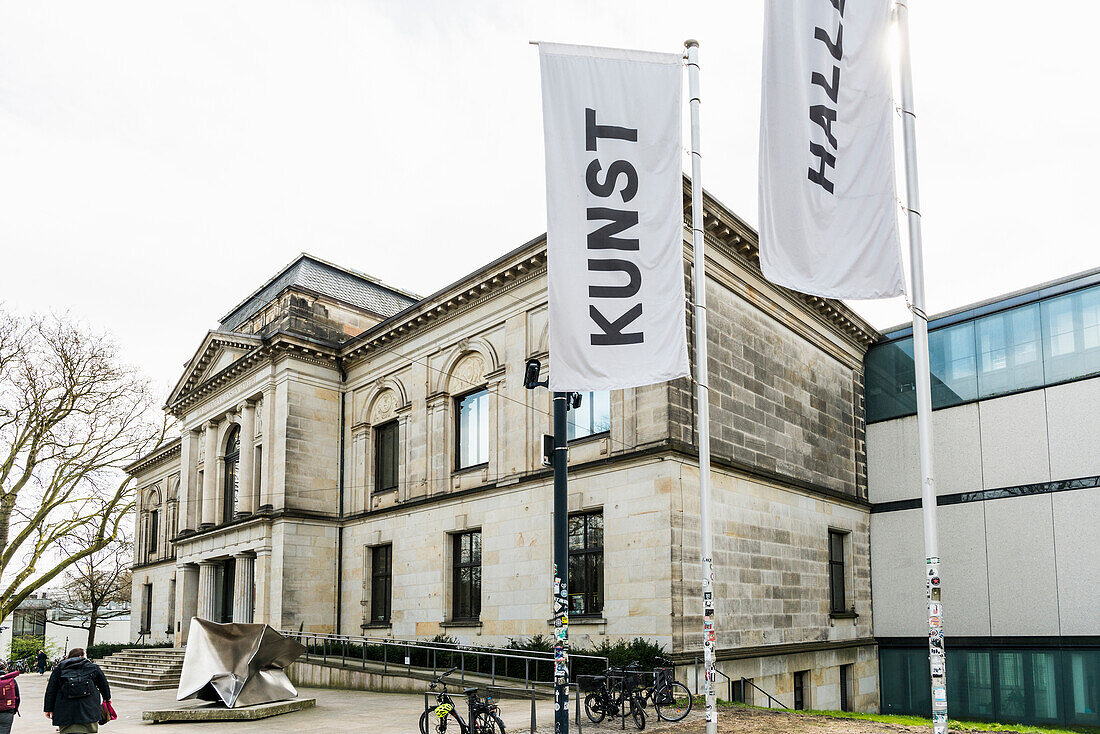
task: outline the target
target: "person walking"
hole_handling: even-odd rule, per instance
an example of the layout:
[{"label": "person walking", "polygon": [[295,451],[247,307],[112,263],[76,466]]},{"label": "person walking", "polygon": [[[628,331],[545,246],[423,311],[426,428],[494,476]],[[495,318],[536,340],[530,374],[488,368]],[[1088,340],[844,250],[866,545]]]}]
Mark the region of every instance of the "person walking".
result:
[{"label": "person walking", "polygon": [[36,660],[38,673],[42,676],[46,671],[48,661],[47,656],[44,650],[39,650]]},{"label": "person walking", "polygon": [[84,649],[76,648],[69,651],[67,657],[54,667],[46,687],[44,702],[44,713],[60,730],[60,734],[83,734],[97,732],[103,712],[103,702],[110,703],[111,696],[108,682],[99,666],[86,658]]},{"label": "person walking", "polygon": [[0,671],[0,696],[0,734],[10,734],[15,716],[17,715],[20,703],[20,692],[15,678],[19,675],[19,671],[6,672]]}]

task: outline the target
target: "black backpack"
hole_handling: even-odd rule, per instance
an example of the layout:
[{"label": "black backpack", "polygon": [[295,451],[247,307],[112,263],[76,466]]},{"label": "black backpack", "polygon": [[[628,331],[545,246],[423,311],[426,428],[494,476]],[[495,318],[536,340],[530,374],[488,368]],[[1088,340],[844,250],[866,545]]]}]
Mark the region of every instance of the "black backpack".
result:
[{"label": "black backpack", "polygon": [[78,699],[90,696],[95,689],[90,673],[84,670],[76,670],[71,672],[67,671],[62,675],[62,679],[61,692],[69,699]]}]

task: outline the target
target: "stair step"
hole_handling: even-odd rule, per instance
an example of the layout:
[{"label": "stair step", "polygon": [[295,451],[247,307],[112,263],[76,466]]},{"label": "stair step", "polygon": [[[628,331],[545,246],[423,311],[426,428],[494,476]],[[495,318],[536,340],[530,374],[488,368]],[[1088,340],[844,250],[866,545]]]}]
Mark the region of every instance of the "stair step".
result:
[{"label": "stair step", "polygon": [[181,676],[185,651],[181,649],[167,648],[122,650],[104,659],[100,663],[106,677],[113,685],[140,690],[156,690],[177,688]]}]

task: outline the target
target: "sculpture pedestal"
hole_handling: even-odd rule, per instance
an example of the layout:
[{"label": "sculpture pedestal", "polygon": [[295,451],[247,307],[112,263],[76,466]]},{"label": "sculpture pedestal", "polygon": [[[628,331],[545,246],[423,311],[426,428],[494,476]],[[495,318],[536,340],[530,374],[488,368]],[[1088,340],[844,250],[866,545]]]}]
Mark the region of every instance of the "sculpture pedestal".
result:
[{"label": "sculpture pedestal", "polygon": [[229,708],[217,703],[207,703],[199,705],[143,712],[141,720],[153,723],[220,721],[245,721],[256,720],[316,707],[316,698],[303,698],[286,701],[274,702],[236,708]]}]

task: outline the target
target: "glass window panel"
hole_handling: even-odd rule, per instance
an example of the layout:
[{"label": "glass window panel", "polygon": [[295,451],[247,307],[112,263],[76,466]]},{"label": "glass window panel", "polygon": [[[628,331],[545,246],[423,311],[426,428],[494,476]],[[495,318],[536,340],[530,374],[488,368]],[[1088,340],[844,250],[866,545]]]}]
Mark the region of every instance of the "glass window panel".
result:
[{"label": "glass window panel", "polygon": [[570,550],[578,550],[585,548],[585,527],[584,516],[572,516],[568,518],[568,541]]},{"label": "glass window panel", "polygon": [[591,391],[582,393],[582,400],[580,408],[570,410],[568,415],[567,436],[570,440],[608,431],[610,427],[610,391]]},{"label": "glass window panel", "polygon": [[398,483],[398,421],[391,421],[376,427],[375,433],[376,470],[375,491],[388,491],[396,488]]},{"label": "glass window panel", "polygon": [[585,614],[585,598],[588,585],[587,568],[584,555],[572,555],[569,559],[569,586],[570,612],[574,614]]},{"label": "glass window panel", "polygon": [[1100,650],[1096,651],[1065,652],[1065,669],[1067,712],[1067,723],[1074,725],[1100,726]]},{"label": "glass window panel", "polygon": [[974,324],[970,322],[934,331],[929,334],[929,355],[932,379],[932,403],[934,408],[954,405],[978,398],[974,336]]},{"label": "glass window panel", "polygon": [[900,649],[880,648],[881,692],[881,705],[883,713],[896,714],[910,714],[928,717],[931,713],[931,698],[928,674],[928,649]]},{"label": "glass window panel", "polygon": [[588,514],[588,545],[591,547],[603,547],[603,527],[604,521],[601,513]]},{"label": "glass window panel", "polygon": [[1026,714],[1027,693],[1025,685],[1023,666],[1023,653],[1017,652],[999,652],[995,655],[998,677],[998,710],[995,717],[1002,720],[1021,721]]},{"label": "glass window panel", "polygon": [[948,681],[948,699],[955,718],[989,718],[993,715],[990,655],[988,651],[965,651],[957,650],[952,653],[947,669]]},{"label": "glass window panel", "polygon": [[868,423],[916,413],[915,391],[915,377],[912,338],[872,347],[865,357],[866,418]]},{"label": "glass window panel", "polygon": [[481,560],[481,556],[482,540],[480,532],[475,532],[470,534],[471,541],[470,548],[471,562],[480,564]]},{"label": "glass window panel", "polygon": [[458,469],[486,463],[488,459],[489,433],[489,395],[487,390],[482,390],[459,399],[458,420]]},{"label": "glass window panel", "polygon": [[1043,368],[1040,349],[1041,339],[1039,306],[1036,304],[985,317],[975,322],[978,344],[978,379],[980,396],[986,397],[1041,385],[1043,381]]},{"label": "glass window panel", "polygon": [[1034,719],[1052,721],[1060,719],[1058,700],[1057,660],[1055,654],[1051,652],[1033,652],[1031,656],[1031,692],[1029,697],[1033,703],[1034,709]]},{"label": "glass window panel", "polygon": [[590,565],[589,576],[591,589],[590,600],[591,613],[597,614],[602,612],[603,598],[602,592],[603,586],[603,558],[602,551],[598,553],[592,553],[588,555]]}]

